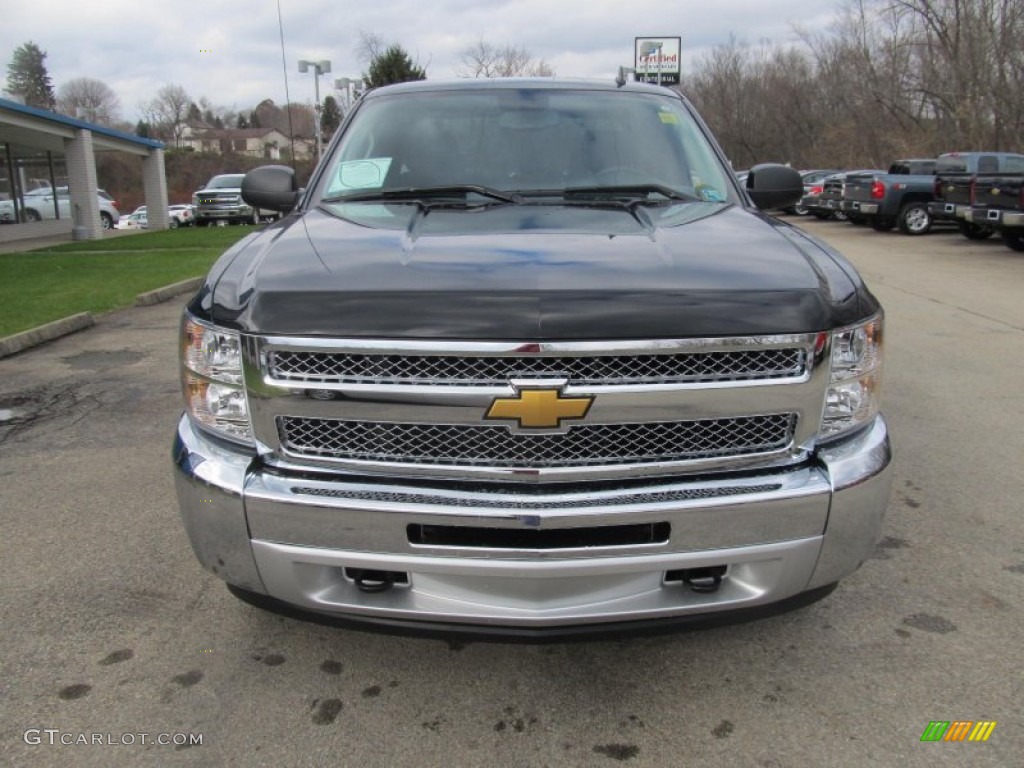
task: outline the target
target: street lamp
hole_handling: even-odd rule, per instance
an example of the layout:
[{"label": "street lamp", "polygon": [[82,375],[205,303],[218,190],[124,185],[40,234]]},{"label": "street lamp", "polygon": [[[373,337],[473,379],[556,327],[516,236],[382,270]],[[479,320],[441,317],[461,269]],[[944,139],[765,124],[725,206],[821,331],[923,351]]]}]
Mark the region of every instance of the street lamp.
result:
[{"label": "street lamp", "polygon": [[341,77],[334,80],[334,89],[344,92],[345,96],[344,101],[345,112],[359,95],[359,87],[362,82],[360,78]]},{"label": "street lamp", "polygon": [[649,63],[651,54],[657,53],[656,63],[657,65],[657,85],[661,86],[661,52],[663,43],[654,41],[644,41],[640,47],[640,54],[645,60],[644,72],[645,82],[648,81],[648,77]]},{"label": "street lamp", "polygon": [[321,141],[321,111],[322,107],[320,103],[319,90],[319,76],[331,72],[331,62],[328,60],[312,61],[306,60],[298,60],[298,68],[300,73],[306,73],[312,68],[314,73],[315,93],[315,103],[314,113],[316,141],[316,155],[318,164],[320,159],[322,150]]}]

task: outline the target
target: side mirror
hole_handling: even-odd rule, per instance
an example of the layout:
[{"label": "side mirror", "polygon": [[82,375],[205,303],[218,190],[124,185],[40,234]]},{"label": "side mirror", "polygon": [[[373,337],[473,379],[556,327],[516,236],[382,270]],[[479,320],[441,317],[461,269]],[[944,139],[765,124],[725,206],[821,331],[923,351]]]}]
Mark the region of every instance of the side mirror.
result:
[{"label": "side mirror", "polygon": [[788,207],[798,202],[803,195],[803,187],[802,178],[796,170],[779,164],[760,164],[750,169],[746,182],[746,191],[756,206],[763,211]]},{"label": "side mirror", "polygon": [[284,213],[290,212],[298,202],[299,194],[294,168],[278,165],[260,166],[244,175],[241,187],[241,194],[244,201],[253,208],[273,210]]}]

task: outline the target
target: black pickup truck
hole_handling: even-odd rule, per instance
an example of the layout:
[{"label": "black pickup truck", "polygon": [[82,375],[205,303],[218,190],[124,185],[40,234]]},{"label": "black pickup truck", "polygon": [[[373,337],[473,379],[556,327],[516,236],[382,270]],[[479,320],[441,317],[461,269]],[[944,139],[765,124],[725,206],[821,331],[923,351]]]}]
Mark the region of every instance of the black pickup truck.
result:
[{"label": "black pickup truck", "polygon": [[856,172],[848,174],[843,189],[844,208],[849,202],[848,213],[856,212],[878,231],[888,231],[896,227],[906,235],[923,235],[931,229],[932,219],[928,211],[928,203],[933,199],[934,187],[934,174],[936,163],[935,159],[908,159],[897,161],[890,166],[887,173]]},{"label": "black pickup truck", "polygon": [[820,196],[813,196],[805,195],[801,202],[815,217],[822,219],[827,219],[831,218],[838,221],[847,221],[859,219],[859,214],[853,206],[844,207],[844,193],[846,180],[850,175],[879,173],[881,171],[868,169],[849,171],[840,171],[828,176],[821,182],[822,190]]},{"label": "black pickup truck", "polygon": [[284,218],[240,241],[220,258],[183,314],[180,349],[185,415],[178,424],[173,456],[180,510],[198,559],[241,598],[255,604],[388,628],[534,637],[749,618],[821,598],[871,556],[883,522],[891,479],[889,438],[879,406],[883,341],[883,311],[852,265],[827,244],[764,212],[795,204],[803,188],[797,171],[777,165],[755,166],[742,187],[692,106],[679,93],[647,84],[508,79],[403,83],[369,91],[350,111],[304,191],[291,168],[273,165],[248,172],[240,190],[249,207],[283,211]]},{"label": "black pickup truck", "polygon": [[1024,172],[1014,174],[982,175],[977,176],[974,182],[972,205],[965,215],[965,221],[972,224],[983,225],[999,232],[1007,246],[1016,251],[1024,251]]},{"label": "black pickup truck", "polygon": [[967,214],[974,204],[974,190],[977,175],[986,175],[1024,172],[1024,155],[1004,152],[965,152],[961,153],[948,153],[940,156],[937,161],[934,183],[934,201],[929,204],[929,211],[935,220],[943,220],[955,223],[963,236],[975,240],[986,239],[996,231],[989,224],[966,220]]}]

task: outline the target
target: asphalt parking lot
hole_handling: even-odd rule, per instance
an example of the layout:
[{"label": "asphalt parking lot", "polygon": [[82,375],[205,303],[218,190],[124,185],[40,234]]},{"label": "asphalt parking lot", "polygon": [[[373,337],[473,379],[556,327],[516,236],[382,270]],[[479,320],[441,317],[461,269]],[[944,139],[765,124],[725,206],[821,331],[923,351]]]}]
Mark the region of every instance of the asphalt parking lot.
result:
[{"label": "asphalt parking lot", "polygon": [[[173,494],[169,450],[179,407],[175,338],[181,300],[106,315],[91,329],[0,362],[0,559],[3,569],[0,698],[0,764],[15,766],[604,766],[1018,766],[1024,753],[1024,617],[1024,428],[1019,387],[1024,378],[1024,258],[996,241],[972,242],[950,232],[914,238],[838,223],[790,219],[841,248],[862,273],[888,312],[884,403],[896,450],[895,482],[883,538],[873,559],[821,603],[757,623],[651,638],[550,645],[463,643],[367,634],[284,619],[240,603],[197,564],[182,528]],[[921,743],[922,732],[934,720],[997,721],[986,743]],[[199,734],[202,745],[174,744]]]}]

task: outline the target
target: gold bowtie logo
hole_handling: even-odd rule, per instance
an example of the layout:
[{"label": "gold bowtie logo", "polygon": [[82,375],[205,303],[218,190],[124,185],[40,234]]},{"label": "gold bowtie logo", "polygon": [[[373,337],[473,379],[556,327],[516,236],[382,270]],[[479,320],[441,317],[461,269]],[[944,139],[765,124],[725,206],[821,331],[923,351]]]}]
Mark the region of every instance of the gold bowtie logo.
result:
[{"label": "gold bowtie logo", "polygon": [[562,397],[560,389],[525,389],[518,392],[516,397],[495,399],[488,410],[485,419],[509,419],[516,420],[520,428],[532,429],[555,428],[560,427],[562,419],[581,419],[586,415],[593,402],[594,397]]}]

